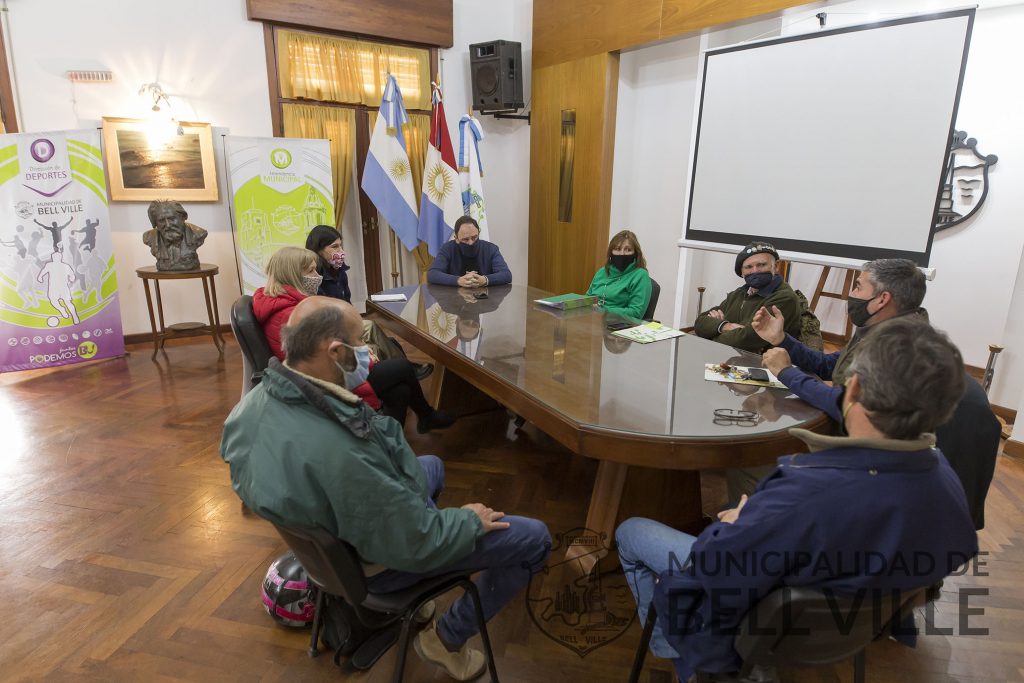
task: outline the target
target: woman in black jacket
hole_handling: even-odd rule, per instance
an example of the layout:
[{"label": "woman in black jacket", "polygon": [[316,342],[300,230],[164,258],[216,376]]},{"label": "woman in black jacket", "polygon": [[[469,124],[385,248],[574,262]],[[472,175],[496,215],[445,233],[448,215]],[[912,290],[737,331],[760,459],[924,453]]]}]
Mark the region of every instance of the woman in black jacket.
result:
[{"label": "woman in black jacket", "polygon": [[317,254],[317,270],[324,278],[317,294],[341,299],[351,304],[351,292],[348,282],[347,272],[350,267],[345,261],[345,252],[343,248],[341,235],[335,228],[325,225],[317,225],[310,231],[305,244],[306,249]]}]

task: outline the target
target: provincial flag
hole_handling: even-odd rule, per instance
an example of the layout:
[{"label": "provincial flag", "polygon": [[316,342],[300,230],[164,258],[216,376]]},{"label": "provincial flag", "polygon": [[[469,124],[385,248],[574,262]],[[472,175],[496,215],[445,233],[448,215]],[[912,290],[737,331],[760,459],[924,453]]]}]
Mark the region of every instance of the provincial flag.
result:
[{"label": "provincial flag", "polygon": [[451,238],[456,220],[464,214],[455,157],[445,118],[440,88],[434,84],[430,138],[428,142],[423,179],[418,230],[418,239],[427,243],[430,256],[436,256],[442,245]]},{"label": "provincial flag", "polygon": [[480,229],[480,239],[490,240],[488,231],[482,185],[483,170],[479,150],[479,142],[484,137],[479,120],[469,115],[464,115],[459,121],[460,147],[458,163],[464,213],[477,221]]},{"label": "provincial flag", "polygon": [[408,120],[401,93],[393,75],[389,74],[382,98],[380,109],[371,138],[368,155],[365,163],[361,187],[407,249],[412,250],[418,245],[417,229],[418,223],[416,196],[407,149],[402,127]]}]

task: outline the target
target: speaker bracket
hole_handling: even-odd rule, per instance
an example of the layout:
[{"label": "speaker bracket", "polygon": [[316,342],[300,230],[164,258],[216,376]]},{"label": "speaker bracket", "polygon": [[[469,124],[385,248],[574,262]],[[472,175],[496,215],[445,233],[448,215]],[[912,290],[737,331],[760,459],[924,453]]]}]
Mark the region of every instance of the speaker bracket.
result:
[{"label": "speaker bracket", "polygon": [[531,116],[530,112],[520,114],[517,109],[485,110],[482,109],[477,111],[481,115],[488,115],[492,116],[496,119],[510,119],[523,120],[527,121],[529,126],[531,120]]}]

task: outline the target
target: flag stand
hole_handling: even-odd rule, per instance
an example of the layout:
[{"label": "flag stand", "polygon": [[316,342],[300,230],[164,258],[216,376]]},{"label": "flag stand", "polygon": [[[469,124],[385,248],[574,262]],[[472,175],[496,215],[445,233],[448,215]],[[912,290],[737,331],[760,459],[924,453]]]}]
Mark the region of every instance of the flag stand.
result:
[{"label": "flag stand", "polygon": [[392,270],[391,275],[393,282],[393,287],[398,288],[398,278],[399,274],[398,267],[398,253],[396,243],[396,237],[394,231],[389,228],[389,238]]}]

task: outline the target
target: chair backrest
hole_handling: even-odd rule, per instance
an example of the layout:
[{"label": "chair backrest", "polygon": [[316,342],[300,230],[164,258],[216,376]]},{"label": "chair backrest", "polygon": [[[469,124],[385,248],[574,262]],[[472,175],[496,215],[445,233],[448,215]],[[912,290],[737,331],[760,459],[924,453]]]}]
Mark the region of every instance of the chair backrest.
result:
[{"label": "chair backrest", "polygon": [[342,597],[359,612],[360,606],[365,599],[368,591],[362,564],[356,552],[352,546],[320,528],[300,528],[274,524],[276,529],[314,582],[329,594]]},{"label": "chair backrest", "polygon": [[889,591],[865,590],[861,596],[839,597],[815,589],[784,587],[775,590],[751,608],[741,623],[733,645],[745,662],[786,666],[821,666],[844,660],[856,654],[914,607],[924,603],[926,588],[894,594]]},{"label": "chair backrest", "polygon": [[644,314],[643,319],[650,322],[653,318],[660,294],[660,285],[651,277],[651,291],[650,300],[647,309]]},{"label": "chair backrest", "polygon": [[254,316],[252,305],[252,297],[248,295],[243,295],[234,302],[231,309],[230,325],[242,352],[243,360],[243,366],[242,395],[259,383],[262,373],[268,365],[273,353],[265,337],[261,326]]}]

